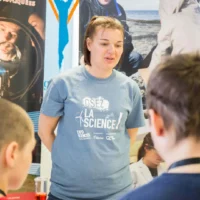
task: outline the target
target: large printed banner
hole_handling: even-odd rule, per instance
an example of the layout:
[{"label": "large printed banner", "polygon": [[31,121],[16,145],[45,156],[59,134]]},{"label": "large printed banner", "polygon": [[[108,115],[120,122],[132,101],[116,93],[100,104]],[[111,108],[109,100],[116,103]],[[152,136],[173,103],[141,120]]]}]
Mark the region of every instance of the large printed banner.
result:
[{"label": "large printed banner", "polygon": [[[0,98],[5,98],[19,105],[25,109],[33,120],[35,128],[37,143],[36,147],[33,152],[33,163],[40,163],[40,141],[37,135],[38,120],[39,112],[43,96],[43,85],[44,63],[44,52],[45,30],[46,0],[0,0]],[[30,174],[39,174],[39,164],[33,164],[30,170]]]},{"label": "large printed banner", "polygon": [[0,3],[0,98],[5,98],[20,105],[28,112],[39,111],[42,100],[43,92],[43,76],[44,54],[45,25],[45,10],[46,8],[45,1],[37,0],[1,0]]}]

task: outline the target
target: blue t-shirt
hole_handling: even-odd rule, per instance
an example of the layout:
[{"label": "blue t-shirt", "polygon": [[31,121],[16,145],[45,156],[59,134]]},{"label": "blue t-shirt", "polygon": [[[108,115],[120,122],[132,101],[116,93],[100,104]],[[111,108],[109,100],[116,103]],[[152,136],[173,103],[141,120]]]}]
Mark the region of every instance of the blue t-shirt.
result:
[{"label": "blue t-shirt", "polygon": [[53,117],[60,116],[57,132],[57,135],[52,147],[52,158],[51,193],[55,196],[63,200],[74,199],[113,199],[121,195],[130,190],[132,181],[129,169],[129,149],[130,139],[126,129],[135,128],[144,126],[143,114],[141,97],[139,89],[135,82],[118,71],[114,70],[111,76],[105,79],[98,79],[89,74],[83,66],[72,69],[65,74],[61,75],[52,81],[45,96],[40,113]]},{"label": "blue t-shirt", "polygon": [[147,184],[135,190],[134,190],[120,200],[199,200],[200,198],[200,174],[184,174],[166,173],[154,179],[154,180]]}]

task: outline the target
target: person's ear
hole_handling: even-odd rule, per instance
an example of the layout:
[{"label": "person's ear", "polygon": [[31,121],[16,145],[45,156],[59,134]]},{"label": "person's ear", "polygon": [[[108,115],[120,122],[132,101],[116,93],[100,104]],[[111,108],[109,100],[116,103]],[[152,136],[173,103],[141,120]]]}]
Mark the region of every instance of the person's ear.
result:
[{"label": "person's ear", "polygon": [[6,166],[10,167],[8,168],[13,168],[15,165],[18,155],[19,150],[19,146],[18,143],[14,142],[11,142],[11,144],[10,142],[6,148],[5,153],[5,158]]},{"label": "person's ear", "polygon": [[90,51],[91,51],[91,46],[92,40],[88,37],[86,40],[87,49]]},{"label": "person's ear", "polygon": [[146,154],[150,149],[145,145],[144,148]]},{"label": "person's ear", "polygon": [[155,110],[151,109],[147,112],[149,113],[151,128],[152,126],[153,130],[152,133],[153,131],[156,135],[157,136],[162,136],[164,133],[164,123],[162,118]]}]

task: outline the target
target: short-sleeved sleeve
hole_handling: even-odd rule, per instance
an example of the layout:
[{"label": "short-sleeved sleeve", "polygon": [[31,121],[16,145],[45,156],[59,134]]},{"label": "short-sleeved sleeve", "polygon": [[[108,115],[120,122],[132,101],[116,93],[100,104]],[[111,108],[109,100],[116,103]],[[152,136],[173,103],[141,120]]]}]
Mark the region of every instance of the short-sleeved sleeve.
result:
[{"label": "short-sleeved sleeve", "polygon": [[52,80],[50,84],[44,97],[44,99],[41,108],[41,113],[48,116],[55,117],[62,116],[64,111],[64,102],[67,97],[67,93],[65,87],[61,85],[61,82]]},{"label": "short-sleeved sleeve", "polygon": [[128,116],[126,123],[126,127],[127,129],[143,127],[145,125],[144,118],[143,108],[142,103],[142,99],[140,91],[138,85],[134,82],[132,89],[133,89],[132,102],[132,109]]}]

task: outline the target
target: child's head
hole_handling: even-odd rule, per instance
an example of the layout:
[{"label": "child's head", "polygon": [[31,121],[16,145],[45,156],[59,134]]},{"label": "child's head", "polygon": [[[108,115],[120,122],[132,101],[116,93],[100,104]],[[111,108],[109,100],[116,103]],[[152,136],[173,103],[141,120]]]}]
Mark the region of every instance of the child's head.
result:
[{"label": "child's head", "polygon": [[27,114],[22,108],[15,104],[3,99],[0,99],[0,117],[1,115],[0,124],[0,175],[1,173],[0,180],[0,188],[6,192],[9,190],[13,190],[17,189],[21,187],[27,175],[30,165],[32,161],[32,152],[35,146],[34,130],[33,125],[31,120]]},{"label": "child's head", "polygon": [[147,108],[148,106],[151,121],[152,133],[152,138],[154,142],[156,148],[164,159],[165,153],[170,149],[174,147],[180,142],[189,138],[191,138],[200,143],[200,97],[199,93],[200,85],[200,55],[196,54],[192,54],[190,55],[179,55],[170,58],[165,61],[158,66],[152,73],[150,77],[147,89]]}]

